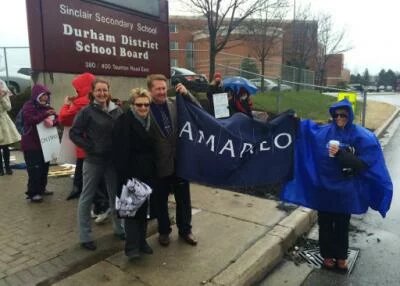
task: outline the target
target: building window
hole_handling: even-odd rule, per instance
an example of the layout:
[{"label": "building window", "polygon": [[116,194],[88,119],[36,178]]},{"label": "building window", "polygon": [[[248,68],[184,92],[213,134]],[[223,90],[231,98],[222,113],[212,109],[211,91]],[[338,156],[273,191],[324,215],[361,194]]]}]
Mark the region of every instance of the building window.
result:
[{"label": "building window", "polygon": [[178,62],[177,59],[172,58],[171,57],[170,62],[171,67],[177,67],[178,66]]},{"label": "building window", "polygon": [[178,42],[176,41],[171,41],[170,44],[170,50],[176,50],[180,47],[178,47]]},{"label": "building window", "polygon": [[194,68],[193,53],[193,42],[190,42],[186,43],[185,53],[186,59],[186,66],[188,69],[192,69]]},{"label": "building window", "polygon": [[172,33],[178,33],[178,31],[177,24],[174,23],[170,23],[169,26],[169,32]]}]

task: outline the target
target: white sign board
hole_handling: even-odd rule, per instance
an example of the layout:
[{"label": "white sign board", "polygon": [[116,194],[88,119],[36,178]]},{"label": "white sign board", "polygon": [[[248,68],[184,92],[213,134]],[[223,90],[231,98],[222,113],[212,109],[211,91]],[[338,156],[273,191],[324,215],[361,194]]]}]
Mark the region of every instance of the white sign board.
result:
[{"label": "white sign board", "polygon": [[229,111],[228,94],[226,93],[220,93],[216,94],[213,94],[213,98],[214,110],[215,118],[222,118],[229,117]]},{"label": "white sign board", "polygon": [[48,162],[52,160],[57,159],[57,157],[60,151],[60,142],[58,134],[57,129],[56,127],[51,127],[49,128],[45,126],[43,122],[40,123],[36,125],[40,141],[45,162]]}]

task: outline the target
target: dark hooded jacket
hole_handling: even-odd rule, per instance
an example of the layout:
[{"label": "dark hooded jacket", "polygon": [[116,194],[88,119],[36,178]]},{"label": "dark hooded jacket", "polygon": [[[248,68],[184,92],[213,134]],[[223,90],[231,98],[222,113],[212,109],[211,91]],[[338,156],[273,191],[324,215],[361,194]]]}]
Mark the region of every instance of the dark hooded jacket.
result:
[{"label": "dark hooded jacket", "polygon": [[[31,99],[24,104],[22,108],[24,128],[24,133],[21,139],[21,147],[23,151],[34,151],[41,150],[41,145],[36,126],[38,124],[48,117],[47,110],[53,109],[50,105],[50,92],[44,85],[37,84],[32,87],[31,95]],[[39,102],[39,98],[46,93],[49,97],[48,103],[42,106]]]},{"label": "dark hooded jacket", "polygon": [[[72,101],[70,105],[65,104],[61,107],[60,111],[59,118],[60,123],[64,126],[72,126],[74,118],[80,110],[89,104],[89,100],[88,95],[92,87],[92,83],[95,78],[94,74],[88,73],[84,73],[79,75],[73,79],[72,84],[76,91],[77,95]],[[81,148],[77,147],[76,152],[77,158],[85,158],[85,151]]]},{"label": "dark hooded jacket", "polygon": [[81,110],[75,118],[75,119],[69,134],[72,142],[81,148],[86,152],[86,161],[94,163],[107,161],[111,162],[112,156],[112,132],[117,118],[123,113],[122,109],[110,101],[107,108],[107,111],[102,110],[101,106],[93,102],[92,102]]},{"label": "dark hooded jacket", "polygon": [[[301,122],[295,144],[295,153],[294,176],[293,180],[287,183],[281,195],[282,200],[298,204],[321,211],[351,214],[361,214],[366,212],[369,207],[380,212],[383,218],[390,207],[393,190],[391,179],[387,169],[379,141],[373,133],[359,125],[353,123],[354,115],[349,101],[345,99],[334,104],[330,107],[329,111],[332,116],[337,109],[346,109],[349,114],[348,122],[344,128],[340,128],[335,122],[324,125],[319,125],[309,119]],[[329,140],[336,140],[340,142],[340,152],[333,158],[329,157],[328,150],[328,144]],[[342,170],[347,168],[353,169],[350,175]],[[350,153],[344,158],[343,153]]]}]

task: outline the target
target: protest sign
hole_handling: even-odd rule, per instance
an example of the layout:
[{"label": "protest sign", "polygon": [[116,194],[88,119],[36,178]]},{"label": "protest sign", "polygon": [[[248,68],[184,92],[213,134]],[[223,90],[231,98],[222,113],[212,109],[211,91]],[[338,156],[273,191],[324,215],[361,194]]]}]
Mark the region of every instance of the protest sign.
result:
[{"label": "protest sign", "polygon": [[213,102],[215,118],[222,118],[229,117],[229,108],[228,97],[227,93],[219,93],[217,94],[213,94]]},{"label": "protest sign", "polygon": [[56,127],[51,127],[49,128],[44,125],[44,121],[36,125],[40,141],[45,162],[48,162],[57,158],[58,155],[60,150],[60,142],[58,134],[57,129]]},{"label": "protest sign", "polygon": [[212,117],[202,109],[177,95],[178,115],[177,175],[185,179],[216,186],[232,186],[239,187],[258,186],[280,182],[291,176],[293,164],[293,145],[297,123],[291,112],[283,113],[268,123],[254,120],[241,113],[237,113],[227,119],[216,119]]}]

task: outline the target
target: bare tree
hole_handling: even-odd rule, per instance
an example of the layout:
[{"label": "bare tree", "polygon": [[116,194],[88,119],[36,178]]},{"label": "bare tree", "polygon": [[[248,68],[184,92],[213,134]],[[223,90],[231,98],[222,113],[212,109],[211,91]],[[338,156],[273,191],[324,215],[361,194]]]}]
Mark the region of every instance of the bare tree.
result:
[{"label": "bare tree", "polygon": [[[251,44],[251,46],[255,52],[257,59],[260,63],[261,70],[261,74],[265,75],[265,64],[268,57],[279,42],[282,41],[283,33],[283,25],[284,19],[287,13],[287,9],[289,6],[287,0],[265,0],[261,5],[261,9],[253,15],[254,17],[245,21],[243,25],[246,30],[248,36],[247,39]],[[264,90],[264,79],[261,82],[261,90]]]},{"label": "bare tree", "polygon": [[210,64],[209,75],[211,79],[215,72],[215,63],[217,54],[223,49],[229,40],[232,33],[243,21],[257,11],[264,0],[181,0],[181,3],[185,4],[189,11],[197,13],[203,16],[207,19],[207,25],[209,37],[209,60]]},{"label": "bare tree", "polygon": [[318,52],[316,58],[316,83],[320,85],[326,85],[326,67],[327,63],[333,56],[341,54],[351,49],[352,48],[348,46],[344,43],[345,35],[345,30],[334,31],[334,24],[331,15],[325,14],[320,14],[318,21],[318,41],[319,45]]},{"label": "bare tree", "polygon": [[300,6],[296,12],[296,17],[291,24],[291,35],[288,37],[291,39],[286,47],[285,56],[288,57],[286,64],[293,66],[298,68],[296,78],[296,82],[301,82],[304,69],[309,69],[315,66],[314,60],[315,61],[318,50],[318,22],[314,16],[310,12],[310,6]]}]

